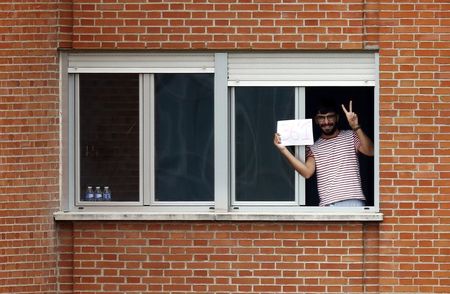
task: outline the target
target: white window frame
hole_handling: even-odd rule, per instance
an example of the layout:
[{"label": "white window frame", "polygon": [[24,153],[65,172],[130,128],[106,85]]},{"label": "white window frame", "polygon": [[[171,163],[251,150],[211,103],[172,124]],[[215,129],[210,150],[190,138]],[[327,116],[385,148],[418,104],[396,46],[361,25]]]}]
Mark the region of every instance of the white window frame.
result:
[{"label": "white window frame", "polygon": [[[319,215],[331,212],[355,215],[362,213],[378,213],[379,209],[379,152],[378,127],[374,128],[375,153],[374,158],[374,206],[361,208],[345,207],[308,207],[304,205],[305,180],[296,174],[296,200],[291,203],[257,202],[240,202],[234,200],[234,187],[233,113],[234,87],[249,86],[294,86],[296,93],[296,116],[304,119],[305,87],[310,86],[375,86],[374,98],[375,126],[379,125],[378,74],[378,52],[338,53],[279,53],[275,52],[257,53],[105,53],[61,52],[61,115],[62,127],[61,180],[62,210],[67,212],[104,213],[111,216],[115,213],[134,212],[195,214],[197,219],[203,213],[214,214],[213,219],[234,219],[228,215],[234,213],[247,215],[269,213],[288,214],[304,213],[313,215],[313,220]],[[80,202],[75,195],[79,195],[78,156],[77,144],[79,133],[77,126],[77,75],[83,73],[140,73],[140,79],[140,185],[140,197],[138,202],[106,202],[94,203]],[[154,161],[149,159],[154,158],[154,131],[151,121],[153,116],[154,87],[153,76],[158,73],[214,73],[214,161],[214,175],[215,199],[210,202],[162,202],[154,200],[154,183],[150,175],[154,174]],[[289,75],[284,75],[283,64],[295,64],[292,59],[304,62],[300,67],[310,64],[325,57],[331,60],[340,60],[345,54],[344,63],[352,59],[353,53],[374,60],[360,80],[356,75],[348,74],[344,80],[338,80],[335,70],[323,80],[320,80],[321,65],[312,79],[308,80],[303,73],[295,71],[295,66],[289,69]],[[268,67],[275,70],[271,80],[259,79]],[[296,155],[304,158],[304,147],[296,147]],[[271,60],[266,65],[263,60]],[[372,69],[372,78],[368,78]],[[239,63],[243,72],[239,71]],[[355,68],[363,67],[358,64]]]}]

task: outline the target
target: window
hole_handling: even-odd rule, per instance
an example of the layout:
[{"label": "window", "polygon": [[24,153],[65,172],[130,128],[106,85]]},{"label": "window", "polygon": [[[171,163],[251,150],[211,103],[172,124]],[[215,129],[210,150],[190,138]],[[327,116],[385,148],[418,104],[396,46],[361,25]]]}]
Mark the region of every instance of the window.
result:
[{"label": "window", "polygon": [[[374,133],[375,117],[374,103],[375,87],[343,87],[308,87],[305,89],[306,95],[306,103],[305,105],[306,117],[313,117],[314,113],[317,108],[317,102],[323,97],[329,97],[331,92],[336,105],[340,106],[341,104],[348,105],[350,98],[353,102],[353,106],[354,110],[358,115],[360,123],[365,133],[371,138],[375,138]],[[364,154],[358,152],[359,166],[363,191],[366,198],[366,206],[374,206],[374,180],[375,176],[374,171],[374,157],[365,156]],[[317,187],[316,177],[314,176],[306,182],[306,206],[317,206],[319,202]],[[342,130],[350,129],[342,111],[338,123],[338,128]],[[318,128],[314,127],[314,137],[317,138],[320,136]]]},{"label": "window", "polygon": [[214,127],[213,123],[214,107],[214,76],[210,74],[155,74],[155,115],[154,119],[155,131],[155,155],[154,159],[155,169],[155,202],[162,201],[214,201]]},{"label": "window", "polygon": [[[160,54],[130,53],[117,54],[95,53],[72,53],[62,59],[66,61],[68,99],[65,108],[67,119],[64,144],[66,150],[64,167],[65,210],[108,211],[112,209],[171,212],[272,212],[331,211],[319,206],[315,178],[307,180],[297,174],[272,144],[277,120],[313,118],[318,98],[331,95],[337,104],[346,103],[351,96],[364,128],[377,147],[377,120],[376,53],[238,53]],[[378,211],[377,174],[377,151],[375,158],[359,157],[364,191],[368,201],[366,208],[333,208],[333,211]],[[297,157],[305,159],[305,146],[291,147]],[[103,193],[107,186],[112,198],[95,197],[97,186]],[[93,189],[94,199],[87,197],[88,186]],[[343,118],[338,128],[349,129]]]},{"label": "window", "polygon": [[140,151],[139,136],[140,132],[139,113],[139,74],[80,74],[79,79],[79,99],[78,122],[79,144],[77,145],[79,162],[79,184],[78,195],[80,201],[95,200],[86,196],[86,189],[90,186],[95,193],[95,187],[109,187],[113,192],[113,200],[118,202],[139,201],[139,195],[140,179],[139,175],[140,157]]},{"label": "window", "polygon": [[[370,138],[374,138],[374,87],[233,87],[232,91],[234,147],[233,170],[234,175],[232,185],[234,192],[233,203],[238,206],[273,205],[315,207],[319,205],[316,176],[306,180],[299,176],[287,162],[270,143],[278,120],[305,118],[314,118],[318,102],[323,98],[332,97],[337,108],[342,104],[347,106],[351,96],[355,112],[359,115],[361,124],[365,132]],[[358,153],[363,192],[366,198],[367,206],[374,206],[374,169],[373,158]],[[342,111],[338,120],[338,129],[343,130],[350,129]],[[305,151],[304,147],[291,148],[291,152],[304,160],[305,156]],[[314,129],[314,138],[319,139],[321,130],[315,124]]]},{"label": "window", "polygon": [[234,137],[234,170],[234,200],[236,204],[248,202],[272,201],[277,202],[292,202],[296,200],[295,175],[292,169],[280,155],[272,143],[277,120],[295,119],[295,89],[291,87],[240,87],[234,89]]}]

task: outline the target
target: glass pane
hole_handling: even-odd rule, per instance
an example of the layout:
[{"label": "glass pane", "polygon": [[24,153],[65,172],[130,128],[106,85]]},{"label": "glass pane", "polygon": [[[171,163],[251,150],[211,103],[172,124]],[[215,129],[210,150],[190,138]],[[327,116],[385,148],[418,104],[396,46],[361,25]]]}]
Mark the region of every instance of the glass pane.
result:
[{"label": "glass pane", "polygon": [[155,179],[155,201],[214,201],[214,195],[214,78],[213,74],[156,74],[155,79]]},{"label": "glass pane", "polygon": [[295,93],[294,88],[278,87],[242,87],[235,90],[235,192],[237,201],[295,201],[295,175],[294,171],[273,144],[273,136],[276,130],[276,124],[278,120],[295,119]]},{"label": "glass pane", "polygon": [[80,200],[92,200],[89,198],[85,199],[87,187],[91,185],[94,190],[99,186],[103,193],[106,187],[110,188],[112,201],[139,201],[139,75],[135,74],[81,74],[79,84],[80,93],[79,100],[79,117],[80,139],[79,151],[80,157]]}]

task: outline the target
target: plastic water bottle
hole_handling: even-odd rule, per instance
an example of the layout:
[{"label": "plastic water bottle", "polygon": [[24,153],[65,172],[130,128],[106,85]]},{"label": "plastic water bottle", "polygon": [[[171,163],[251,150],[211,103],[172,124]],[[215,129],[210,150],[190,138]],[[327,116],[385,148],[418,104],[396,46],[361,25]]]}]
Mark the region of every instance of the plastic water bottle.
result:
[{"label": "plastic water bottle", "polygon": [[102,195],[103,197],[101,189],[98,185],[95,190],[94,196],[95,200],[93,201],[101,201],[103,200]]},{"label": "plastic water bottle", "polygon": [[83,200],[88,201],[94,201],[94,191],[92,187],[93,186],[88,186],[85,194],[85,199]]},{"label": "plastic water bottle", "polygon": [[103,196],[103,200],[105,201],[109,201],[113,200],[111,198],[111,191],[109,187],[107,186],[104,187]]}]

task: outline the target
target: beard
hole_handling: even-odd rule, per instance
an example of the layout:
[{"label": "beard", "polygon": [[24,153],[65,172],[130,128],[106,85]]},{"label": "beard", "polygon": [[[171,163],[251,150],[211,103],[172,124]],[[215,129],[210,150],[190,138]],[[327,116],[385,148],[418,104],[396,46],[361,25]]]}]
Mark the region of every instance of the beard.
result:
[{"label": "beard", "polygon": [[337,127],[335,123],[331,123],[333,124],[326,124],[320,125],[321,130],[324,135],[331,135],[336,131]]}]

